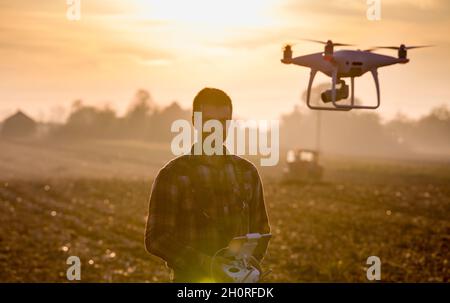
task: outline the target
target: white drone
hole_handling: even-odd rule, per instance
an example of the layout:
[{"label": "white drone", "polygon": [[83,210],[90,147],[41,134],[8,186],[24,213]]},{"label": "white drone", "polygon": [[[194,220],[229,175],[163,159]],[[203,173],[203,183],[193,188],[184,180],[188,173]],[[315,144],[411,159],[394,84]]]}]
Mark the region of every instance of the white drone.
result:
[{"label": "white drone", "polygon": [[[380,105],[380,91],[377,68],[387,66],[399,63],[404,64],[408,63],[407,50],[416,48],[429,47],[427,46],[406,46],[402,44],[398,47],[393,46],[385,47],[376,47],[365,50],[342,50],[334,51],[334,46],[352,46],[351,44],[333,43],[330,39],[327,42],[314,40],[306,40],[318,43],[325,44],[324,52],[316,53],[292,58],[292,45],[285,45],[283,51],[283,56],[282,63],[300,65],[311,69],[306,101],[308,108],[316,110],[326,110],[347,111],[353,109],[377,109]],[[375,83],[377,94],[377,103],[374,105],[361,105],[355,104],[354,97],[354,78],[359,77],[369,71],[371,72]],[[310,101],[311,89],[315,76],[318,71],[332,78],[332,85],[331,89],[326,91],[321,94],[321,98],[324,103],[332,103],[333,107],[311,105]],[[371,52],[375,49],[398,49],[398,57],[388,56]],[[338,101],[348,98],[349,92],[349,88],[341,78],[351,78],[351,97],[350,104],[337,104]],[[336,89],[337,84],[341,86]]]}]

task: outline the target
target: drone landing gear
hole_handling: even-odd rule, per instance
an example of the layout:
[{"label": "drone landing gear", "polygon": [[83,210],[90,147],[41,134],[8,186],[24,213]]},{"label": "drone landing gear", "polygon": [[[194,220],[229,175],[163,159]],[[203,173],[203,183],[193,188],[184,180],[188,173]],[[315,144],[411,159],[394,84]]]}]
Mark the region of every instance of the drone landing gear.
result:
[{"label": "drone landing gear", "polygon": [[[307,99],[306,101],[307,105],[310,109],[317,110],[341,111],[349,111],[350,109],[345,108],[341,108],[325,106],[320,106],[312,105],[310,101],[311,91],[313,82],[316,74],[317,74],[317,70],[311,69],[307,92]],[[336,82],[334,79],[334,83],[333,87],[334,89],[331,94],[332,100],[336,100],[336,91],[335,86]]]},{"label": "drone landing gear", "polygon": [[[309,82],[308,86],[307,97],[307,105],[310,109],[319,110],[342,111],[348,111],[352,109],[377,109],[380,105],[380,91],[379,87],[378,74],[376,69],[371,70],[372,75],[375,83],[377,95],[377,101],[376,105],[371,106],[367,105],[356,105],[354,101],[354,77],[351,77],[351,97],[350,104],[347,105],[343,104],[338,104],[337,102],[343,99],[347,99],[349,95],[349,88],[346,84],[344,80],[338,79],[337,70],[336,67],[332,73],[332,86],[330,90],[328,90],[321,94],[321,98],[324,103],[332,102],[333,107],[325,106],[321,106],[311,105],[310,98],[312,86],[317,70],[311,69]],[[340,86],[337,90],[336,86],[338,83]]]}]

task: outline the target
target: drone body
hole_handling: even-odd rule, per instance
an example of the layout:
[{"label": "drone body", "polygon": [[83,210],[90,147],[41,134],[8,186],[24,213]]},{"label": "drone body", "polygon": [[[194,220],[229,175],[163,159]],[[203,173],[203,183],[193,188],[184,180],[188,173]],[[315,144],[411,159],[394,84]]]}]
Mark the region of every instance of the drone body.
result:
[{"label": "drone body", "polygon": [[[403,44],[399,47],[377,47],[379,48],[398,49],[398,57],[394,57],[375,53],[371,51],[377,48],[362,51],[360,50],[342,50],[334,51],[333,46],[347,46],[347,44],[342,44],[334,43],[330,40],[324,42],[312,40],[312,41],[325,44],[324,52],[316,53],[292,58],[292,49],[290,45],[285,45],[282,63],[287,64],[292,64],[307,67],[311,69],[310,77],[307,94],[307,104],[309,108],[320,110],[342,110],[347,111],[353,109],[375,109],[379,107],[380,103],[380,91],[377,68],[396,64],[403,64],[408,63],[407,52],[408,49],[423,47],[424,46],[407,47]],[[370,71],[375,83],[377,94],[377,103],[374,105],[357,105],[354,101],[354,78],[361,76]],[[316,72],[320,72],[332,78],[332,85],[330,90],[323,92],[321,96],[324,103],[332,103],[333,107],[312,105],[310,101],[311,90]],[[343,99],[347,99],[349,95],[349,88],[341,78],[351,78],[351,97],[350,104],[339,104],[337,102]],[[341,85],[337,89],[336,85]]]},{"label": "drone body", "polygon": [[282,59],[282,62],[288,64],[293,64],[311,68],[321,72],[330,77],[333,75],[333,71],[337,68],[337,77],[342,78],[357,77],[361,76],[367,72],[380,67],[401,63],[405,63],[409,62],[409,59],[398,58],[359,50],[340,50],[333,53],[333,56],[329,59],[326,58],[323,53],[317,53],[288,59]]}]

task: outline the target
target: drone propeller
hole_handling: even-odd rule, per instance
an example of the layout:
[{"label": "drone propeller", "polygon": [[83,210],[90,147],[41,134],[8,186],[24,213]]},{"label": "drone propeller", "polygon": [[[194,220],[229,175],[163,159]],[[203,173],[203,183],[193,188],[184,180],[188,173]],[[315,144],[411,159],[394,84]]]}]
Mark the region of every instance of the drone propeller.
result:
[{"label": "drone propeller", "polygon": [[400,46],[378,46],[371,48],[365,51],[372,51],[378,49],[387,49],[398,50],[402,49],[407,50],[421,48],[431,47],[434,45],[429,45],[411,46],[406,46],[403,44]]},{"label": "drone propeller", "polygon": [[285,43],[282,48],[291,47],[292,47],[296,45],[296,43]]},{"label": "drone propeller", "polygon": [[[315,40],[311,39],[303,39],[301,40],[312,42],[321,44],[325,44],[325,45],[329,43],[328,41]],[[335,43],[330,40],[329,40],[333,46],[354,46],[353,44],[337,43]]]}]

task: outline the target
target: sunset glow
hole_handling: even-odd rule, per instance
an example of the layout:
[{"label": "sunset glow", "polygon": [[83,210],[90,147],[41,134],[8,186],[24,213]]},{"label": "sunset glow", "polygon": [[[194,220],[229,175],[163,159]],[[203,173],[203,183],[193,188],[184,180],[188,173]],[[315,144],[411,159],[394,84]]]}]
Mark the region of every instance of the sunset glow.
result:
[{"label": "sunset glow", "polygon": [[250,0],[244,1],[236,0],[222,1],[200,0],[185,1],[167,0],[159,0],[149,1],[141,0],[137,2],[137,15],[153,20],[169,21],[177,24],[194,27],[197,26],[202,26],[206,29],[219,29],[223,30],[227,29],[238,28],[244,26],[270,26],[270,10],[274,5],[274,0]]},{"label": "sunset glow", "polygon": [[[380,71],[383,103],[379,114],[388,119],[401,112],[411,117],[418,117],[426,113],[434,106],[449,103],[450,93],[446,87],[450,66],[448,29],[450,5],[445,1],[383,1],[382,19],[378,21],[366,20],[366,1],[313,1],[275,0],[219,1],[195,0],[191,1],[163,0],[99,1],[81,1],[81,21],[69,21],[66,17],[67,6],[64,2],[48,1],[31,2],[27,1],[0,2],[2,23],[0,32],[2,60],[0,64],[2,89],[0,93],[0,119],[24,107],[32,116],[46,121],[66,117],[72,101],[80,98],[87,103],[101,106],[108,104],[120,113],[124,112],[134,92],[139,88],[148,89],[157,103],[164,105],[176,100],[184,107],[188,107],[196,91],[205,86],[216,86],[226,90],[234,97],[237,112],[241,117],[256,118],[277,118],[297,105],[305,106],[300,97],[306,88],[309,70],[280,64],[281,46],[288,42],[296,42],[293,56],[322,51],[322,46],[298,40],[305,38],[340,41],[353,44],[362,49],[375,45],[420,44],[434,44],[434,48],[410,51],[410,64],[401,67],[395,66]],[[372,82],[362,79],[358,92],[373,92]],[[420,83],[412,91],[410,83]],[[386,54],[396,54],[390,51],[379,51]],[[64,115],[51,113],[65,111]]]}]

